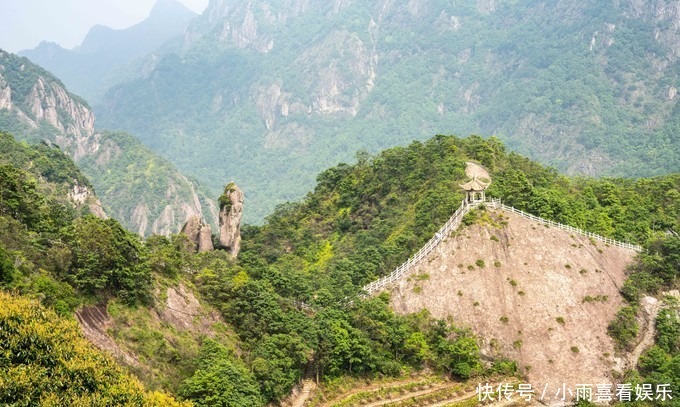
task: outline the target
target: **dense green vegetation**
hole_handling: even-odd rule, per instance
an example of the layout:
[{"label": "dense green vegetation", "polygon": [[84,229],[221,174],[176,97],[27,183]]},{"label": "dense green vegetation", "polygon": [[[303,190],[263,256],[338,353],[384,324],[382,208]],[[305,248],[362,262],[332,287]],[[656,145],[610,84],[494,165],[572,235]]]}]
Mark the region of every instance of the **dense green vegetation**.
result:
[{"label": "dense green vegetation", "polygon": [[180,404],[167,395],[157,392],[147,393],[139,382],[128,374],[110,358],[97,351],[83,336],[76,322],[61,317],[33,301],[0,291],[0,341],[2,348],[0,355],[0,404],[12,406],[117,405],[140,406],[178,406],[191,404]]},{"label": "dense green vegetation", "polygon": [[121,297],[130,304],[149,302],[150,272],[146,259],[146,249],[138,237],[127,231],[114,219],[103,220],[86,214],[87,209],[78,210],[68,197],[68,191],[75,185],[90,186],[89,182],[76,168],[72,161],[59,150],[45,145],[31,146],[14,141],[10,135],[0,133],[0,143],[3,148],[0,154],[0,247],[5,258],[11,257],[16,267],[8,271],[2,270],[6,288],[13,288],[24,294],[41,295],[44,304],[54,306],[59,313],[68,314],[86,299],[105,299],[112,295]]},{"label": "dense green vegetation", "polygon": [[[496,134],[513,150],[568,172],[614,176],[654,176],[680,171],[679,110],[675,96],[679,75],[671,0],[662,0],[657,4],[606,3],[590,0],[569,0],[553,7],[537,0],[486,3],[470,0],[452,2],[438,1],[381,4],[361,0],[337,6],[319,1],[299,11],[291,1],[278,4],[260,1],[224,8],[217,3],[190,25],[184,49],[168,51],[113,88],[95,108],[104,127],[126,129],[218,194],[226,179],[234,179],[248,195],[247,221],[259,223],[277,204],[299,198],[314,185],[314,175],[333,164],[351,160],[353,152],[365,147],[370,153],[442,132]],[[256,30],[247,32],[243,21],[251,21]]]},{"label": "dense green vegetation", "polygon": [[[396,316],[389,311],[387,294],[366,300],[357,297],[358,289],[364,284],[390,271],[423,244],[460,203],[462,196],[458,184],[464,180],[465,161],[476,160],[488,168],[494,181],[488,192],[521,209],[610,236],[640,242],[654,241],[667,230],[678,230],[680,210],[676,196],[680,187],[680,177],[674,175],[645,180],[568,178],[513,153],[507,153],[499,140],[468,137],[437,136],[424,143],[416,142],[407,147],[390,149],[373,157],[360,153],[354,166],[343,164],[320,173],[315,189],[302,201],[279,206],[262,227],[245,227],[242,250],[235,264],[215,253],[199,257],[193,266],[196,287],[220,310],[242,339],[244,348],[250,350],[250,364],[266,399],[275,398],[297,378],[283,374],[294,368],[298,377],[306,370],[328,378],[343,374],[395,374],[406,366],[413,368],[427,365],[461,378],[480,372],[478,362],[470,358],[476,346],[468,335],[426,315]],[[495,368],[505,372],[513,371],[512,363],[498,363]],[[298,311],[301,302],[312,306]],[[287,351],[276,357],[276,349]]]},{"label": "dense green vegetation", "polygon": [[[425,142],[387,150],[374,156],[359,152],[356,165],[341,164],[318,175],[316,188],[302,201],[279,206],[263,226],[244,226],[242,250],[236,260],[223,250],[191,255],[183,238],[154,236],[144,241],[124,230],[116,221],[78,215],[65,200],[57,212],[57,198],[46,179],[23,168],[43,171],[40,150],[57,155],[53,149],[20,145],[28,157],[21,168],[11,162],[0,166],[3,193],[0,203],[0,286],[39,299],[65,316],[82,303],[110,303],[111,314],[120,319],[144,319],[135,316],[153,301],[152,280],[190,283],[222,316],[236,336],[233,340],[203,337],[201,348],[178,352],[168,340],[196,346],[179,334],[167,335],[144,323],[123,322],[115,331],[123,340],[138,342],[138,353],[160,365],[169,380],[139,371],[139,376],[199,405],[252,406],[282,399],[303,376],[327,380],[349,375],[360,377],[395,376],[425,368],[461,380],[492,374],[515,375],[518,367],[508,360],[482,361],[475,336],[452,321],[436,320],[426,312],[399,316],[390,309],[388,293],[366,299],[359,295],[362,285],[389,272],[421,246],[461,203],[466,161],[480,161],[490,172],[493,182],[487,193],[524,210],[610,236],[647,244],[649,249],[624,290],[629,297],[677,286],[678,238],[666,235],[678,230],[680,177],[673,175],[642,180],[569,178],[510,152],[496,138],[437,136]],[[672,320],[660,320],[659,346],[669,356],[658,363],[649,361],[640,373],[662,380],[674,377],[677,327]],[[621,324],[611,329],[628,336],[629,312],[621,312]],[[57,179],[76,179],[71,166],[60,164]],[[195,360],[177,362],[178,358],[193,356]],[[177,363],[174,372],[167,367]]]},{"label": "dense green vegetation", "polygon": [[[641,355],[636,369],[626,372],[624,380],[631,383],[649,383],[656,389],[658,385],[667,385],[673,396],[672,400],[668,399],[664,402],[658,401],[649,405],[672,406],[680,406],[680,401],[675,395],[680,394],[680,303],[676,297],[660,295],[663,290],[678,289],[680,278],[680,239],[676,236],[669,236],[649,242],[647,250],[632,267],[632,273],[624,285],[622,292],[630,304],[622,308],[610,326],[610,334],[623,349],[630,345],[638,329],[635,315],[641,295],[651,295],[662,298],[662,305],[655,322],[655,344]],[[625,403],[635,405],[641,404]]]}]

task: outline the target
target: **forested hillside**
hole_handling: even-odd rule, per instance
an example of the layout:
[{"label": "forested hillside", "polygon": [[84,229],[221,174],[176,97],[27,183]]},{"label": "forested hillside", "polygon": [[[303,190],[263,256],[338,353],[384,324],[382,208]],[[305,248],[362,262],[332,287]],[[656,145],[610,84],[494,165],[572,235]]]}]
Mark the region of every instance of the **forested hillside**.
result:
[{"label": "forested hillside", "polygon": [[570,174],[650,177],[680,170],[679,116],[677,104],[680,7],[672,0],[605,2],[589,0],[571,0],[557,3],[535,0],[505,2],[485,1],[333,2],[288,0],[284,2],[213,0],[204,14],[192,22],[184,37],[183,50],[157,54],[126,82],[113,87],[95,108],[105,128],[121,128],[139,136],[146,145],[170,158],[181,169],[218,193],[225,178],[232,178],[245,190],[249,200],[248,221],[259,222],[276,204],[302,196],[313,184],[314,174],[339,161],[350,161],[354,152],[362,148],[370,152],[443,133],[498,135],[511,149]]},{"label": "forested hillside", "polygon": [[216,205],[197,184],[183,175],[168,161],[157,155],[132,136],[122,132],[99,131],[95,129],[95,119],[89,106],[83,99],[68,92],[62,82],[44,69],[32,63],[27,59],[0,50],[0,132],[10,132],[20,139],[34,142],[39,141],[57,145],[72,158],[89,178],[100,197],[106,210],[117,218],[128,228],[142,234],[178,232],[189,216],[202,214],[211,224],[216,222]]},{"label": "forested hillside", "polygon": [[[461,202],[458,183],[464,180],[465,161],[476,160],[489,169],[494,180],[490,194],[531,212],[611,236],[648,244],[649,258],[644,258],[631,286],[639,293],[677,287],[677,240],[680,179],[677,174],[641,180],[569,178],[511,152],[495,138],[437,136],[425,142],[387,150],[374,157],[359,153],[357,165],[342,164],[319,174],[316,188],[304,200],[279,207],[262,226],[244,227],[242,249],[237,260],[221,250],[193,255],[182,236],[148,238],[145,242],[115,221],[80,215],[53,193],[52,181],[82,178],[63,154],[46,147],[21,147],[29,158],[5,161],[0,168],[0,264],[2,289],[33,297],[65,316],[82,305],[95,304],[114,319],[113,337],[122,346],[130,345],[140,361],[158,367],[152,371],[131,367],[148,385],[170,391],[199,405],[252,406],[282,399],[299,379],[307,375],[324,380],[346,376],[394,376],[425,368],[458,379],[484,380],[484,375],[516,375],[516,364],[503,360],[481,360],[475,336],[450,321],[436,320],[426,312],[399,317],[389,307],[389,297],[360,298],[361,285],[388,272],[421,246]],[[153,328],[154,314],[163,312],[163,292],[179,284],[194,286],[197,294],[219,312],[227,326],[190,341],[183,333]],[[643,374],[658,372],[673,375],[677,350],[664,334],[659,339],[665,360],[650,360]],[[45,153],[62,158],[44,161]],[[0,396],[7,387],[0,382]]]}]

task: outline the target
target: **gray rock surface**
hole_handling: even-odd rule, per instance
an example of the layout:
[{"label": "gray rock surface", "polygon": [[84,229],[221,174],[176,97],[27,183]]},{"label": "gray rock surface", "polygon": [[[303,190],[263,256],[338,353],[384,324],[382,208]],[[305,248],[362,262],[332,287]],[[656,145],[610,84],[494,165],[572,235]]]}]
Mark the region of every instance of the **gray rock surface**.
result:
[{"label": "gray rock surface", "polygon": [[226,186],[223,195],[219,198],[220,207],[219,218],[220,238],[219,240],[221,248],[225,249],[234,257],[236,257],[240,249],[241,236],[240,235],[240,225],[242,216],[244,197],[243,192],[237,187],[235,183],[231,182]]}]

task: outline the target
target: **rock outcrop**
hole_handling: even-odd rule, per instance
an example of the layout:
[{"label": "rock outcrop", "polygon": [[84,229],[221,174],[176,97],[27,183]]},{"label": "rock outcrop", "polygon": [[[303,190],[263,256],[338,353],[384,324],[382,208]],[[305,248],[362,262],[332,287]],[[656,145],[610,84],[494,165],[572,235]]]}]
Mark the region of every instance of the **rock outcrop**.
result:
[{"label": "rock outcrop", "polygon": [[76,208],[83,208],[86,204],[90,213],[101,219],[107,219],[108,217],[104,210],[100,201],[96,196],[91,188],[81,185],[76,182],[69,192],[69,197]]},{"label": "rock outcrop", "polygon": [[185,234],[193,245],[192,250],[199,252],[205,252],[214,250],[212,242],[212,230],[210,226],[202,221],[199,216],[192,216],[187,221],[180,232]]},{"label": "rock outcrop", "polygon": [[220,239],[219,237],[220,247],[228,251],[235,258],[240,250],[240,243],[241,239],[240,232],[240,224],[242,216],[244,197],[243,193],[233,181],[225,187],[224,192],[219,199],[220,208],[219,217]]}]

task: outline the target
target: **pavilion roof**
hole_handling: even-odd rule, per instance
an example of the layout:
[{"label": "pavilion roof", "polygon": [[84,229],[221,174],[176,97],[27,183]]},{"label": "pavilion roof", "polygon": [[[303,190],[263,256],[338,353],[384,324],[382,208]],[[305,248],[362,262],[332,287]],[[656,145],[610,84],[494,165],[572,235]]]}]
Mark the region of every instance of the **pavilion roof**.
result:
[{"label": "pavilion roof", "polygon": [[460,184],[460,187],[467,191],[482,191],[486,189],[490,184],[492,182],[484,182],[477,178],[476,174],[471,180],[466,183],[462,184]]}]

